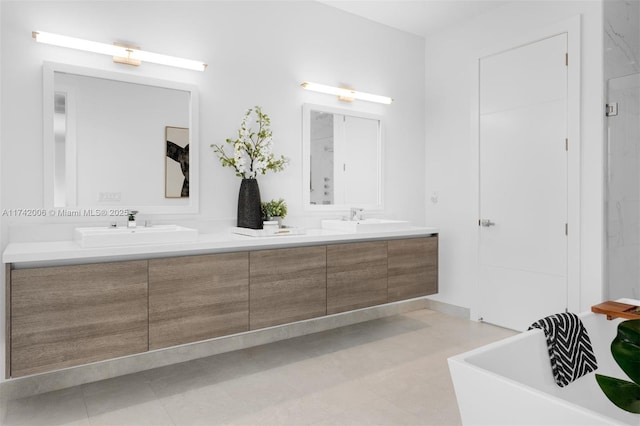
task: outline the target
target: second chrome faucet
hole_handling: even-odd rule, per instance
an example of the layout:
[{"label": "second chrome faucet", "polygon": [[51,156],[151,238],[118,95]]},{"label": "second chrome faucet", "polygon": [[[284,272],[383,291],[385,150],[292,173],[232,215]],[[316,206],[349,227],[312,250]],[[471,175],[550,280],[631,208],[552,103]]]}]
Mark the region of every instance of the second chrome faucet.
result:
[{"label": "second chrome faucet", "polygon": [[364,217],[364,209],[360,208],[356,208],[352,207],[353,208],[350,208],[349,220],[351,221],[355,221],[362,220]]}]

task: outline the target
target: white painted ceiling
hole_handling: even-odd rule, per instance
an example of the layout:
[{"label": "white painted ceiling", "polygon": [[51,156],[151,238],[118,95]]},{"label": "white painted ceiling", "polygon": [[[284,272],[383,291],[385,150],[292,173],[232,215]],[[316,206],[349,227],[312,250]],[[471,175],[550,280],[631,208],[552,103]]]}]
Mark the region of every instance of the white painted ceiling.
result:
[{"label": "white painted ceiling", "polygon": [[397,29],[424,37],[457,22],[485,13],[512,0],[318,0],[328,5],[365,18]]}]

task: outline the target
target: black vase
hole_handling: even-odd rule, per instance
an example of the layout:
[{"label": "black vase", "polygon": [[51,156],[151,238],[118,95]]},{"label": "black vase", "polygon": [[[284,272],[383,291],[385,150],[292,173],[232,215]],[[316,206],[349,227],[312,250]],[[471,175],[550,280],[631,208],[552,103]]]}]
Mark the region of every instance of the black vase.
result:
[{"label": "black vase", "polygon": [[242,179],[240,187],[238,199],[237,220],[237,226],[242,228],[259,229],[263,228],[262,222],[261,203],[259,188],[258,183],[256,179]]}]

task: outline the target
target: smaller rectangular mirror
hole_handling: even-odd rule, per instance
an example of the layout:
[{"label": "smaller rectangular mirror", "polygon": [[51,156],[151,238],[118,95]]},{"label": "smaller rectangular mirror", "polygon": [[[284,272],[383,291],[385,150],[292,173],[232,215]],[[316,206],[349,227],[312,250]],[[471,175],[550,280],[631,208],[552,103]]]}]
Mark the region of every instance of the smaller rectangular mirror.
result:
[{"label": "smaller rectangular mirror", "polygon": [[347,210],[353,206],[370,210],[378,210],[383,208],[382,183],[382,119],[375,115],[317,105],[303,104],[303,202],[306,210],[328,211]]}]

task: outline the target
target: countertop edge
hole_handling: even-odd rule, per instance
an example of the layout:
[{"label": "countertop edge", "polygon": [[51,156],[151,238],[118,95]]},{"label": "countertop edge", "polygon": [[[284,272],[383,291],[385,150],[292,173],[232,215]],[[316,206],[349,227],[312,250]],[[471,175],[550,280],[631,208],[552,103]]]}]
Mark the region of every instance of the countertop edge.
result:
[{"label": "countertop edge", "polygon": [[330,244],[427,236],[438,234],[439,229],[431,227],[411,227],[401,230],[381,232],[355,233],[310,229],[307,234],[266,237],[254,237],[237,235],[224,231],[214,233],[200,234],[198,241],[188,243],[146,244],[92,248],[83,248],[74,240],[46,242],[9,243],[3,253],[2,263],[21,264],[39,266],[43,263],[68,263],[72,261],[91,261],[102,262],[204,254],[225,252],[283,248],[309,245]]}]

